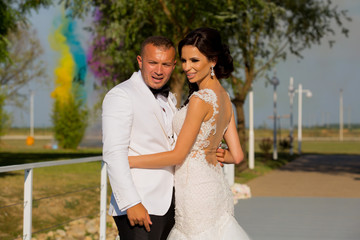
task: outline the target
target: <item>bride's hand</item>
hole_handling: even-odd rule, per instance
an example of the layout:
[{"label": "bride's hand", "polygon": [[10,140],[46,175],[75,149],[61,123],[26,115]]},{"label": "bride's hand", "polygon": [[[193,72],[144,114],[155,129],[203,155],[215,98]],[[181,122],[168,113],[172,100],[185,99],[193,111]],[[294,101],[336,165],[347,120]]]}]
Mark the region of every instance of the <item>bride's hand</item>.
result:
[{"label": "bride's hand", "polygon": [[218,148],[216,153],[217,161],[221,164],[219,165],[224,166],[224,163],[234,163],[231,153],[226,149]]},{"label": "bride's hand", "polygon": [[135,157],[133,156],[128,156],[129,166],[130,168],[134,168],[134,161]]},{"label": "bride's hand", "polygon": [[221,167],[225,166],[224,165],[225,160],[226,150],[221,148],[218,148],[216,152],[217,161],[220,163]]}]

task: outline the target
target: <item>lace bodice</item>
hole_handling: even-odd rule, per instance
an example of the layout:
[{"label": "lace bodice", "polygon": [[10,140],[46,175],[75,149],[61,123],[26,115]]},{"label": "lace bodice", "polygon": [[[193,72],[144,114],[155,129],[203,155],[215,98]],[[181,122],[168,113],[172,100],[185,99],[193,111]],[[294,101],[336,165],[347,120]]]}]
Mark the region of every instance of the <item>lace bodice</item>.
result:
[{"label": "lace bodice", "polygon": [[[210,89],[204,89],[193,93],[190,97],[190,99],[195,96],[198,97],[206,102],[211,104],[213,108],[213,114],[211,118],[205,122],[202,123],[200,132],[198,135],[194,145],[191,151],[202,151],[209,146],[210,142],[209,136],[216,133],[216,126],[215,117],[218,113],[218,109],[217,98],[216,94]],[[173,123],[173,127],[176,134],[179,135],[181,129],[185,119],[188,105],[182,108],[174,118]]]},{"label": "lace bodice", "polygon": [[[214,91],[210,89],[203,89],[192,94],[190,98],[197,97],[201,99],[212,106],[212,115],[209,120],[203,122],[196,140],[190,152],[184,162],[175,168],[175,192],[176,198],[175,228],[193,239],[219,239],[214,231],[214,226],[219,226],[217,231],[222,228],[221,224],[225,217],[229,215],[233,215],[233,205],[232,194],[219,163],[214,165],[212,159],[216,158],[216,150],[222,138],[227,125],[223,121],[229,122],[229,117],[224,117],[224,111],[218,107],[218,98]],[[187,112],[187,105],[176,113],[173,122],[173,128],[176,133],[179,134]]]}]

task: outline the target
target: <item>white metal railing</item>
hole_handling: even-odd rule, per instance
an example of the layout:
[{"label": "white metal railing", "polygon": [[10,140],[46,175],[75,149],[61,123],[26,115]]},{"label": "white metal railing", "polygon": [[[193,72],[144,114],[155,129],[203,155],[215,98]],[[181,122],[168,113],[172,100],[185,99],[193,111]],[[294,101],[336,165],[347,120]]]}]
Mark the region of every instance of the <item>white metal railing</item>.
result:
[{"label": "white metal railing", "polygon": [[100,223],[99,240],[106,240],[106,215],[107,177],[107,173],[106,164],[102,160],[102,156],[97,156],[95,157],[90,157],[74,159],[51,161],[25,164],[6,166],[0,167],[0,173],[21,170],[25,170],[24,185],[24,195],[23,228],[23,240],[31,240],[32,236],[32,200],[33,178],[33,169],[35,168],[55,166],[82,163],[98,161],[102,161],[101,169],[100,192]]}]

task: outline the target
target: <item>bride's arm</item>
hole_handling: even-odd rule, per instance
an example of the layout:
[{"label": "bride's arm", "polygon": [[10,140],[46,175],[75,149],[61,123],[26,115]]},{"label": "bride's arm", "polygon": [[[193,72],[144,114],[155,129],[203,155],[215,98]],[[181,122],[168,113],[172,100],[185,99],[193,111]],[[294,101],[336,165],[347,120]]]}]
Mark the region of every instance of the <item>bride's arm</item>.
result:
[{"label": "bride's arm", "polygon": [[233,113],[227,130],[224,135],[224,138],[226,142],[228,147],[228,151],[224,149],[224,153],[219,153],[219,151],[218,150],[217,157],[218,161],[224,163],[233,163],[237,164],[241,162],[243,160],[244,156],[240,143],[235,122],[234,114]]},{"label": "bride's arm", "polygon": [[160,168],[166,166],[181,164],[185,159],[187,155],[190,151],[200,130],[201,125],[204,119],[207,115],[211,106],[197,97],[192,97],[189,102],[187,113],[184,123],[176,142],[175,148],[171,151],[154,154],[146,155],[135,156],[129,157],[129,163],[131,168]]}]

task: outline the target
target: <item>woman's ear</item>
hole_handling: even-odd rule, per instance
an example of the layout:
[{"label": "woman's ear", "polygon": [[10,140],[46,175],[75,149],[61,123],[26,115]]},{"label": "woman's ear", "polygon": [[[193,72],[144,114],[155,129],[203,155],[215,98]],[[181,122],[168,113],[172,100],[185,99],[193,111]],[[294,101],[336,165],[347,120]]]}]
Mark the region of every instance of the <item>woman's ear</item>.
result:
[{"label": "woman's ear", "polygon": [[209,60],[215,68],[216,65],[218,60],[218,58],[217,57],[214,57],[210,59]]}]

